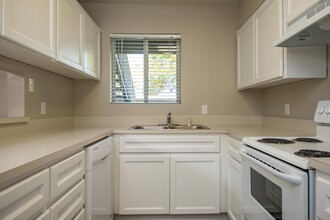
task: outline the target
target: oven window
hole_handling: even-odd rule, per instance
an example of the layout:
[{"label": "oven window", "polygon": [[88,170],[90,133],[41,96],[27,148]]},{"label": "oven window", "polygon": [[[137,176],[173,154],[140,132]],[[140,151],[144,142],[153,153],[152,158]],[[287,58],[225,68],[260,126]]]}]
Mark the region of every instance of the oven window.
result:
[{"label": "oven window", "polygon": [[277,185],[272,182],[256,171],[252,168],[250,168],[251,174],[251,194],[254,199],[275,219],[278,220],[282,220],[282,189]]}]

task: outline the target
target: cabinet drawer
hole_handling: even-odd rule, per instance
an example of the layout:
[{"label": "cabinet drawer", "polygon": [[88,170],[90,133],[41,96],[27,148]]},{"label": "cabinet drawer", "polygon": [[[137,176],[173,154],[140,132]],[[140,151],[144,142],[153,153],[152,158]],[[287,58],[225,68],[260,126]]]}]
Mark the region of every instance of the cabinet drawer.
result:
[{"label": "cabinet drawer", "polygon": [[74,219],[75,220],[85,220],[85,209],[82,209]]},{"label": "cabinet drawer", "polygon": [[50,207],[51,217],[52,220],[65,219],[72,219],[80,213],[83,208],[85,197],[85,193],[84,195],[85,189],[84,185],[85,183],[83,179],[80,183],[75,186],[68,192],[63,196],[54,204]]},{"label": "cabinet drawer", "polygon": [[41,215],[36,218],[36,220],[51,220],[50,211],[48,208],[47,210],[42,213]]},{"label": "cabinet drawer", "polygon": [[27,219],[35,215],[37,211],[43,208],[49,201],[49,171],[50,170],[46,169],[0,192],[0,219]]},{"label": "cabinet drawer", "polygon": [[228,155],[234,160],[240,164],[241,164],[241,157],[239,153],[240,150],[243,145],[242,142],[239,141],[232,138],[228,138]]},{"label": "cabinet drawer", "polygon": [[50,190],[51,200],[53,200],[65,192],[70,188],[84,178],[83,177],[83,176],[85,172],[85,152],[83,151],[70,157],[66,159],[51,167],[50,168]]},{"label": "cabinet drawer", "polygon": [[195,135],[132,135],[128,136],[120,136],[120,152],[124,153],[141,152],[139,153],[158,152],[171,152],[175,153],[180,152],[220,152],[220,137],[215,135],[205,135],[201,136]]}]

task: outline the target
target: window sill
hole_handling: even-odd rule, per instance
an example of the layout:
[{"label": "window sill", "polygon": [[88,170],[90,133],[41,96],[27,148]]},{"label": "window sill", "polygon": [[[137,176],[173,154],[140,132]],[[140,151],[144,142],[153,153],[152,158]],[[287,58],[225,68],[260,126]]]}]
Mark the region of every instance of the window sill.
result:
[{"label": "window sill", "polygon": [[5,117],[7,118],[3,117],[0,117],[0,125],[3,124],[7,124],[22,123],[26,123],[30,121],[30,118],[28,117]]}]

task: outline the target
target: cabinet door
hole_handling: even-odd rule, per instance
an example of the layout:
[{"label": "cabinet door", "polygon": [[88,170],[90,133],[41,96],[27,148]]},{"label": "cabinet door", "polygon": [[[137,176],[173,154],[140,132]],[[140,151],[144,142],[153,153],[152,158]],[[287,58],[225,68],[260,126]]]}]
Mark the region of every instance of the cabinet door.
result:
[{"label": "cabinet door", "polygon": [[317,172],[316,179],[316,219],[319,220],[326,220],[330,219],[330,176],[326,174],[319,172]]},{"label": "cabinet door", "polygon": [[99,79],[100,77],[100,29],[88,15],[85,15],[84,28],[85,28],[84,41],[84,72]]},{"label": "cabinet door", "polygon": [[36,51],[54,58],[55,56],[55,14],[56,0],[3,0],[3,35],[4,37],[24,46]]},{"label": "cabinet door", "polygon": [[232,220],[240,220],[242,219],[241,214],[242,214],[241,207],[241,165],[230,157],[228,157],[228,214]]},{"label": "cabinet door", "polygon": [[176,154],[178,155],[172,155],[170,159],[170,214],[197,214],[220,213],[220,158],[219,154],[200,154],[182,155]]},{"label": "cabinet door", "polygon": [[285,23],[288,24],[300,15],[306,11],[316,3],[321,0],[285,0],[284,3],[285,3],[284,8],[284,13]]},{"label": "cabinet door", "polygon": [[46,169],[0,192],[0,219],[28,219],[35,215],[38,211],[42,209],[49,201],[49,171],[50,170]]},{"label": "cabinet door", "polygon": [[79,70],[83,70],[83,32],[84,12],[79,4],[76,0],[59,0],[57,6],[57,58],[59,61]]},{"label": "cabinet door", "polygon": [[51,218],[52,220],[67,219],[74,219],[75,216],[79,215],[83,209],[83,208],[85,201],[85,183],[86,182],[82,181],[76,185],[69,191],[58,200],[49,208],[51,213]]},{"label": "cabinet door", "polygon": [[284,55],[283,48],[274,47],[273,42],[282,36],[283,32],[282,0],[266,0],[258,9],[255,13],[256,39],[256,83],[259,83],[283,77],[284,73],[283,66],[283,57]]},{"label": "cabinet door", "polygon": [[254,84],[255,80],[255,44],[254,27],[253,16],[238,30],[237,34],[238,56],[238,89],[243,88]]},{"label": "cabinet door", "polygon": [[120,155],[119,172],[119,214],[169,214],[169,155],[158,154],[156,155]]}]

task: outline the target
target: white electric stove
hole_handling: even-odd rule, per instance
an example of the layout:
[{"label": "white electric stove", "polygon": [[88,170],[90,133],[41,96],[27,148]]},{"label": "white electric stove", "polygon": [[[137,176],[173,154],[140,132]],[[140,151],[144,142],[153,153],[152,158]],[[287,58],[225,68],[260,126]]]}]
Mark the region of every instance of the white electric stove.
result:
[{"label": "white electric stove", "polygon": [[319,102],[315,113],[314,120],[318,124],[317,127],[316,137],[249,137],[243,139],[244,147],[241,152],[242,160],[242,183],[243,189],[242,207],[243,217],[248,220],[315,220],[315,171],[309,166],[308,159],[312,157],[330,157],[330,100]]}]

